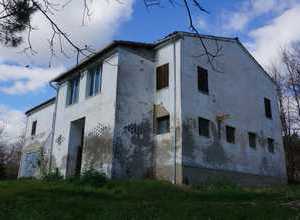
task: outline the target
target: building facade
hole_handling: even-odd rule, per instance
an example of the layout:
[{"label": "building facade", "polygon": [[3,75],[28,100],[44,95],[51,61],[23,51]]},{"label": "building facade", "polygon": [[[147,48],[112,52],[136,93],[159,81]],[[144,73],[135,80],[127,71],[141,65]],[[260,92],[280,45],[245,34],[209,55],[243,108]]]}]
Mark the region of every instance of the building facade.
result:
[{"label": "building facade", "polygon": [[[115,41],[93,56],[83,61],[75,67],[53,79],[50,84],[58,90],[55,100],[27,111],[28,118],[26,136],[28,141],[24,149],[19,176],[37,175],[39,170],[50,170],[57,169],[66,176],[77,175],[85,169],[94,168],[113,178],[154,178],[167,180],[176,183],[195,184],[210,181],[226,179],[246,185],[281,183],[286,182],[286,169],[279,114],[277,102],[276,86],[270,77],[236,38],[226,38],[211,36],[203,36],[182,32],[174,32],[163,39],[152,44],[122,41]],[[32,154],[38,151],[43,153],[45,166],[33,172],[26,170],[31,168],[26,164],[35,160],[40,164],[38,157],[32,159]],[[204,49],[217,56],[209,59]],[[31,143],[40,138],[33,147]],[[44,136],[39,137],[40,132],[45,132]]]}]

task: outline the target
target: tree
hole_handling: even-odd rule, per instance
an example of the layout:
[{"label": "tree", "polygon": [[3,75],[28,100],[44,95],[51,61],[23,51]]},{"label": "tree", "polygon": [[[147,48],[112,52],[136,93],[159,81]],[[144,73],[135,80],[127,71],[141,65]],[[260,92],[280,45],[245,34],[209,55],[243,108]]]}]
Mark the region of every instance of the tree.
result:
[{"label": "tree", "polygon": [[[88,56],[94,53],[94,50],[86,44],[84,46],[78,45],[72,41],[68,34],[64,32],[56,22],[52,19],[56,12],[67,5],[74,0],[69,0],[65,3],[58,4],[52,0],[0,0],[0,42],[7,46],[18,47],[24,40],[21,35],[26,29],[28,32],[27,42],[28,46],[24,50],[29,50],[33,53],[35,52],[31,46],[30,35],[34,29],[31,25],[32,14],[40,12],[46,20],[47,20],[52,31],[52,35],[49,38],[49,44],[51,56],[54,56],[55,52],[55,45],[59,43],[60,52],[65,55],[63,46],[65,42],[70,46],[75,49],[77,57],[77,63],[78,63],[80,56]],[[202,56],[207,56],[207,61],[215,70],[214,59],[220,55],[221,48],[216,44],[216,50],[209,50],[194,24],[193,13],[195,11],[207,13],[209,12],[201,5],[200,0],[143,0],[144,4],[147,9],[165,4],[170,4],[175,7],[182,7],[187,13],[187,17],[190,29],[198,35],[205,53]],[[89,3],[94,0],[81,0],[83,4],[83,24],[87,16],[90,16]],[[122,4],[121,0],[109,0],[112,1],[116,1]]]},{"label": "tree", "polygon": [[269,71],[273,79],[277,86],[278,97],[279,99],[280,118],[282,123],[283,133],[283,138],[286,155],[287,165],[287,172],[289,181],[295,181],[298,175],[297,173],[300,172],[300,168],[297,161],[299,161],[300,155],[300,141],[299,137],[300,129],[300,44],[296,45],[293,45],[289,48],[283,49],[281,54],[282,60],[276,65],[272,65]]},{"label": "tree", "polygon": [[13,179],[17,178],[19,167],[21,156],[21,151],[24,144],[24,137],[23,135],[17,138],[16,141],[12,142],[8,142],[5,138],[5,127],[3,126],[1,127],[0,128],[0,179]]},{"label": "tree", "polygon": [[300,115],[300,46],[299,44],[295,44],[289,49],[284,49],[283,54],[283,62],[285,65],[287,72],[288,82],[287,80],[287,85],[290,90],[292,96],[295,103],[294,109],[299,117]]}]

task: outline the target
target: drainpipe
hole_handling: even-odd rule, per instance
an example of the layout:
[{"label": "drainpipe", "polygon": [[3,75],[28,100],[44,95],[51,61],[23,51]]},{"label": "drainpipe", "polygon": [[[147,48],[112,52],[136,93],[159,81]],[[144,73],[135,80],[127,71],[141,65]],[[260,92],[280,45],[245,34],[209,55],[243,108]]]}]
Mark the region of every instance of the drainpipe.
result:
[{"label": "drainpipe", "polygon": [[50,173],[51,172],[52,164],[52,156],[53,152],[54,136],[55,132],[56,116],[57,109],[58,93],[58,86],[56,86],[53,84],[52,83],[54,82],[50,82],[49,85],[56,91],[55,108],[53,113],[52,130],[52,136],[50,148],[50,155],[49,164],[49,168],[48,172]]},{"label": "drainpipe", "polygon": [[174,160],[174,168],[173,179],[173,183],[176,184],[176,174],[177,176],[176,169],[176,159],[177,155],[176,138],[176,105],[177,101],[176,103],[176,39],[174,39],[173,46],[173,59],[174,77],[174,106],[173,104],[174,110],[173,108],[174,116],[174,121],[173,128],[174,132],[173,137]]}]

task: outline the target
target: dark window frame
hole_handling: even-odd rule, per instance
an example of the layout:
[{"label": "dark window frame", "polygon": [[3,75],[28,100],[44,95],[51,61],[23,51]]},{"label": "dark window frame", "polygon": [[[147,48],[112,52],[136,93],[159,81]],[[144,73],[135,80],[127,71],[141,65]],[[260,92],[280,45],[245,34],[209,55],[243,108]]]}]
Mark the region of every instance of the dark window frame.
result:
[{"label": "dark window frame", "polygon": [[264,104],[265,112],[265,116],[270,119],[272,119],[272,109],[271,100],[267,98],[264,98]]},{"label": "dark window frame", "polygon": [[198,117],[198,129],[199,135],[205,137],[210,138],[210,120],[200,117]]},{"label": "dark window frame", "polygon": [[31,132],[31,136],[35,136],[36,135],[37,121],[38,120],[36,120],[32,122]]},{"label": "dark window frame", "polygon": [[235,136],[236,128],[231,126],[226,125],[228,126],[225,127],[226,131],[226,140],[228,143],[235,144],[236,140],[235,141]]},{"label": "dark window frame", "polygon": [[[169,133],[170,131],[170,116],[168,115],[164,115],[166,116],[157,117],[156,120],[156,133],[157,135]],[[164,130],[161,126],[160,128],[160,124],[164,122],[165,121],[167,120],[167,129]]]},{"label": "dark window frame", "polygon": [[78,102],[79,97],[80,83],[80,76],[76,76],[68,81],[67,94],[67,106],[72,105]]},{"label": "dark window frame", "polygon": [[169,63],[167,63],[157,67],[156,70],[156,88],[157,90],[161,90],[161,89],[169,87]]},{"label": "dark window frame", "polygon": [[208,77],[208,70],[203,68],[204,67],[197,66],[198,85],[198,91],[199,91],[205,94],[209,94],[209,90]]},{"label": "dark window frame", "polygon": [[96,95],[100,93],[101,92],[102,82],[102,64],[96,64],[98,65],[94,65],[87,70],[88,71],[87,75],[86,94],[87,97],[91,97]]},{"label": "dark window frame", "polygon": [[256,133],[252,132],[248,132],[248,136],[249,146],[254,149],[256,149],[257,145],[257,137]]}]

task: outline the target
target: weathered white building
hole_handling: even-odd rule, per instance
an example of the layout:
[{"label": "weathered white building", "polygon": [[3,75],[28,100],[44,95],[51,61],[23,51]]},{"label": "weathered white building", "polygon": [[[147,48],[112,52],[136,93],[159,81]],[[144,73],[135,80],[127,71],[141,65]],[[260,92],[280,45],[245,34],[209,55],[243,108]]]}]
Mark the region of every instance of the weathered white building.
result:
[{"label": "weathered white building", "polygon": [[[105,173],[112,178],[142,178],[151,177],[168,180],[177,183],[193,184],[208,181],[228,179],[245,185],[281,183],[286,182],[286,170],[276,90],[276,86],[270,77],[236,38],[227,38],[201,35],[202,43],[198,35],[182,32],[175,32],[161,40],[152,44],[123,41],[115,41],[96,54],[51,81],[51,85],[57,89],[57,97],[28,111],[28,117],[26,135],[27,140],[23,152],[20,171],[20,176],[38,175],[43,171],[57,169],[66,176],[77,175],[82,171],[91,167]],[[202,44],[213,54],[221,53],[209,63]]]}]

